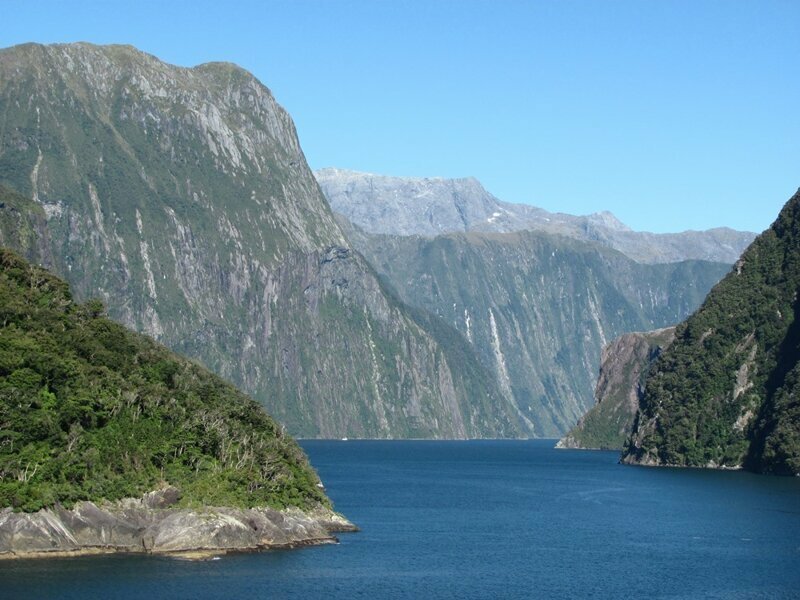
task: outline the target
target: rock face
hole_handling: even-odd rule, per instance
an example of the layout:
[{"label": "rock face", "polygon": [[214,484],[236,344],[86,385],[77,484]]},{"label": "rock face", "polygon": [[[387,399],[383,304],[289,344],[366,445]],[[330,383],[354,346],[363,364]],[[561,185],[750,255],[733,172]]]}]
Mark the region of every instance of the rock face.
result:
[{"label": "rock face", "polygon": [[34,263],[44,265],[55,271],[60,263],[59,257],[54,254],[47,224],[47,215],[40,205],[4,186],[0,185],[0,246],[13,248],[27,260]]},{"label": "rock face", "polygon": [[[291,119],[259,81],[233,64],[213,63],[189,69],[168,65],[131,47],[81,44],[42,46],[30,44],[0,51],[0,181],[33,202],[27,227],[38,234],[40,259],[67,278],[78,298],[101,297],[113,318],[201,362],[250,393],[295,435],[329,437],[516,437],[524,432],[517,416],[501,401],[502,393],[464,341],[445,327],[423,327],[426,316],[407,308],[381,285],[374,273],[344,237],[303,157]],[[8,233],[3,240],[24,252],[23,242]]]},{"label": "rock face", "polygon": [[297,509],[276,510],[265,508],[242,509],[222,508],[182,509],[170,508],[177,490],[168,488],[145,495],[141,500],[131,498],[113,503],[78,502],[72,510],[57,507],[32,513],[16,513],[7,508],[0,513],[0,559],[120,552],[143,553],[206,555],[238,551],[336,542],[333,532],[358,530],[338,513],[322,508],[307,513]]},{"label": "rock face", "polygon": [[646,381],[646,387],[633,432],[625,447],[623,461],[630,464],[741,468],[770,473],[800,474],[800,196],[799,192],[789,200],[772,226],[757,238],[736,264],[733,271],[714,288],[699,310],[678,326],[673,345],[659,357]]},{"label": "rock face", "polygon": [[560,437],[590,408],[598,359],[604,346],[623,333],[664,327],[680,321],[700,304],[708,290],[731,268],[727,265],[697,261],[654,265],[640,264],[615,251],[602,246],[538,232],[449,234],[434,238],[367,235],[354,228],[348,233],[354,244],[404,300],[437,316],[468,340],[486,368],[496,376],[505,399],[525,425],[527,436]]},{"label": "rock face", "polygon": [[608,212],[579,216],[549,212],[533,206],[503,202],[486,191],[476,179],[412,178],[392,177],[330,168],[316,171],[315,175],[334,210],[368,233],[378,234],[434,236],[454,232],[511,232],[529,230],[557,234],[585,241],[593,241],[620,251],[639,262],[648,263],[676,262],[691,259],[733,263],[756,235],[748,232],[740,232],[725,228],[669,234],[657,234],[632,231]]},{"label": "rock face", "polygon": [[643,380],[654,361],[673,342],[675,328],[671,327],[648,332],[624,334],[604,347],[601,356],[600,371],[595,391],[596,403],[557,444],[557,448],[610,449],[621,450],[626,439],[630,435],[644,390]]}]

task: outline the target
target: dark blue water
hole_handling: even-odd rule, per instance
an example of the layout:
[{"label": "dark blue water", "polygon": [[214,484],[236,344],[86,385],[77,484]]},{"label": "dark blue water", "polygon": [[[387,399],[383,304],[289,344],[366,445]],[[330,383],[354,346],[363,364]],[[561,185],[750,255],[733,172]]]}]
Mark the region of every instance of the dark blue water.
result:
[{"label": "dark blue water", "polygon": [[757,476],[745,473],[623,467],[616,464],[616,453],[552,450],[552,441],[423,442],[308,441],[303,443],[338,509],[362,527],[362,533],[341,535],[341,545],[223,557],[216,561],[195,563],[163,558],[113,556],[0,563],[0,596],[10,598],[655,598],[800,598],[800,479]]}]

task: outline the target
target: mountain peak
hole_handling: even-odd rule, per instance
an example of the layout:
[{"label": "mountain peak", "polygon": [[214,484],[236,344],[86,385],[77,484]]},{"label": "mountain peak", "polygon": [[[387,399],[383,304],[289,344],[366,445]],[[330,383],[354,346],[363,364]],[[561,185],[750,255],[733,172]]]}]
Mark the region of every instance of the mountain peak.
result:
[{"label": "mountain peak", "polygon": [[588,215],[588,218],[593,222],[600,224],[609,229],[617,231],[634,231],[621,221],[612,213],[609,211],[601,211]]},{"label": "mountain peak", "polygon": [[491,226],[495,221],[507,213],[496,198],[487,192],[478,180],[473,177],[451,179],[440,177],[403,177],[379,175],[341,169],[329,168],[316,171],[315,175],[334,210],[346,216],[361,228],[370,233],[393,233],[403,235],[418,234],[428,236],[457,231],[468,231],[479,228],[481,223]]},{"label": "mountain peak", "polygon": [[610,212],[603,211],[584,216],[555,213],[527,204],[518,204],[501,201],[485,189],[479,180],[473,177],[455,179],[398,177],[362,173],[341,169],[329,168],[316,171],[315,175],[333,210],[341,214],[365,232],[375,234],[434,236],[447,233],[471,231],[505,233],[529,230],[550,233],[602,244],[624,253],[638,262],[649,263],[663,263],[694,259],[733,263],[756,234],[725,229],[671,234],[655,234],[633,231]]}]

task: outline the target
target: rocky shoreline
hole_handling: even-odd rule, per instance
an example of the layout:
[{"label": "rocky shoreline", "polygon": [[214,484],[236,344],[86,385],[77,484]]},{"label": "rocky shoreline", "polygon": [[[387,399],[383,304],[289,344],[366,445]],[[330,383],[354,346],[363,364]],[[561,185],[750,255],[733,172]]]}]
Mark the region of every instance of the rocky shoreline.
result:
[{"label": "rocky shoreline", "polygon": [[111,503],[78,502],[71,510],[58,506],[33,513],[14,513],[10,507],[0,511],[0,559],[45,558],[114,553],[158,554],[197,560],[232,552],[255,551],[274,548],[288,548],[338,542],[333,533],[359,530],[356,526],[337,513],[322,506],[310,511],[297,509],[203,507],[199,509],[171,507],[180,496],[174,487],[145,494],[141,499],[130,498]]}]

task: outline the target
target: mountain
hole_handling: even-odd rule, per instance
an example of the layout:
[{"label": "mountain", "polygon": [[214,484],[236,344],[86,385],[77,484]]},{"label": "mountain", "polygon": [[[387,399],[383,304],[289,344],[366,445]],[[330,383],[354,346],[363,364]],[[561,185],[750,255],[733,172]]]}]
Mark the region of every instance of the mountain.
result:
[{"label": "mountain", "polygon": [[619,252],[597,244],[539,232],[447,234],[435,237],[370,235],[351,225],[346,231],[355,246],[397,292],[402,300],[437,316],[463,336],[471,344],[484,366],[494,372],[506,401],[526,427],[525,434],[542,437],[560,437],[590,408],[597,363],[602,347],[623,333],[664,327],[678,322],[699,306],[709,289],[730,269],[729,265],[696,261],[650,265],[637,263]]},{"label": "mountain", "polygon": [[670,234],[657,234],[632,231],[609,212],[580,216],[549,212],[529,205],[503,202],[486,191],[476,179],[412,178],[393,177],[329,168],[315,171],[315,176],[334,210],[368,233],[377,234],[434,236],[454,232],[513,232],[527,230],[547,232],[585,241],[593,241],[620,251],[636,261],[646,263],[666,263],[694,259],[733,264],[756,234],[723,228]]},{"label": "mountain", "polygon": [[428,327],[429,316],[401,304],[345,239],[302,154],[291,119],[264,85],[235,64],[211,63],[191,68],[175,67],[128,46],[96,46],[82,43],[46,46],[31,44],[0,50],[0,182],[16,194],[2,209],[5,242],[63,274],[79,299],[100,297],[112,318],[194,358],[251,394],[295,435],[330,437],[514,437],[523,434],[518,418],[502,400],[502,392],[463,339],[446,326]]},{"label": "mountain", "polygon": [[557,444],[557,448],[614,449],[621,450],[632,429],[644,389],[644,380],[652,363],[674,340],[674,327],[645,332],[636,332],[622,335],[603,348],[600,361],[600,370],[594,396],[597,402]]},{"label": "mountain", "polygon": [[701,307],[676,329],[675,342],[659,357],[645,383],[645,391],[633,431],[623,452],[623,461],[631,464],[709,467],[742,467],[766,473],[800,474],[800,195],[799,191],[786,204],[775,222],[751,244],[731,271],[711,292]]}]

